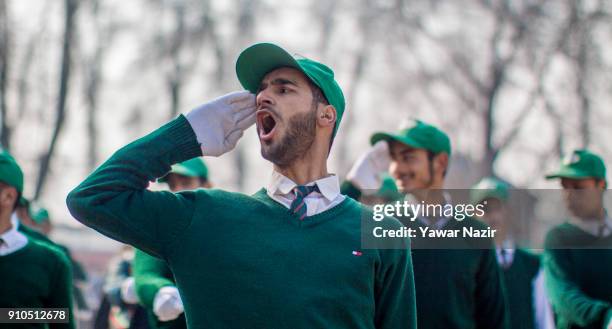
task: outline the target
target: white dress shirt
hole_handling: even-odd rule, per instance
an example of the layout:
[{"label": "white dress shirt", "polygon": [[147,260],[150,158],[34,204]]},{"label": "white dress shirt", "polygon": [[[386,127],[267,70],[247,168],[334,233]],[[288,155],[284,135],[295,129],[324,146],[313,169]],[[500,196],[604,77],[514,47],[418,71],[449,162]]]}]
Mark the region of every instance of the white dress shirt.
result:
[{"label": "white dress shirt", "polygon": [[[306,216],[312,216],[323,212],[341,203],[346,197],[340,193],[340,188],[339,181],[336,175],[330,175],[304,185],[308,186],[317,185],[319,192],[312,192],[304,198],[307,209]],[[291,204],[296,198],[295,194],[292,190],[298,185],[290,179],[280,173],[273,171],[267,190],[268,196],[288,209],[290,209]]]},{"label": "white dress shirt", "polygon": [[15,252],[21,249],[27,245],[28,241],[27,237],[23,234],[17,230],[17,225],[12,224],[10,229],[1,234],[0,235],[0,239],[2,242],[0,245],[0,256],[4,256]]},{"label": "white dress shirt", "polygon": [[580,219],[575,217],[571,218],[570,223],[576,226],[582,230],[592,235],[599,237],[606,237],[612,234],[612,219],[606,214],[603,220],[591,219],[593,220]]}]

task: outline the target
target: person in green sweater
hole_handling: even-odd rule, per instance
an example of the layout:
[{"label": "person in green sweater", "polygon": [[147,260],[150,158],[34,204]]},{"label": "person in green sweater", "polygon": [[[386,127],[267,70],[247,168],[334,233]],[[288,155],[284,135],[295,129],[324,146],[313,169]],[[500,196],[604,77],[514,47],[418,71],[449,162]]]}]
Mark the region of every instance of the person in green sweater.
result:
[{"label": "person in green sweater", "polygon": [[[186,328],[183,303],[175,282],[173,273],[167,263],[163,260],[152,256],[140,250],[136,250],[132,267],[136,293],[140,302],[147,310],[152,328],[171,328],[175,329]],[[177,192],[202,188],[208,188],[212,187],[209,181],[207,166],[202,159],[198,157],[172,166],[170,172],[165,176],[157,180],[167,184],[172,192]]]},{"label": "person in green sweater", "polygon": [[558,171],[546,176],[547,179],[560,179],[565,204],[571,215],[568,221],[553,228],[548,232],[545,241],[545,260],[546,286],[556,318],[556,324],[558,329],[575,328],[612,329],[612,263],[612,222],[603,205],[603,195],[606,189],[606,169],[603,160],[597,155],[587,149],[580,149],[572,152],[562,163]]},{"label": "person in green sweater", "polygon": [[508,203],[510,195],[510,185],[506,182],[494,177],[485,177],[473,186],[470,192],[471,203],[484,205],[484,214],[479,218],[496,231],[495,242],[497,259],[503,271],[503,279],[508,300],[509,316],[511,328],[537,329],[554,328],[554,324],[550,307],[545,291],[543,270],[541,270],[539,255],[534,254],[528,250],[517,246],[512,234],[511,213],[511,208]]},{"label": "person in green sweater", "polygon": [[56,249],[65,254],[69,260],[71,265],[71,272],[73,276],[73,298],[75,309],[75,315],[78,319],[79,315],[80,310],[88,311],[89,307],[83,293],[84,286],[88,279],[87,274],[84,268],[72,255],[68,247],[52,240],[49,236],[53,228],[48,210],[22,196],[21,196],[17,207],[11,217],[11,223],[21,233],[32,239]]},{"label": "person in green sweater", "polygon": [[[473,240],[469,238],[449,239],[431,238],[417,233],[412,239],[414,271],[416,290],[418,328],[434,329],[508,328],[507,305],[501,275],[493,247],[493,241],[489,238]],[[451,204],[450,196],[442,190],[451,152],[450,140],[444,132],[434,126],[418,120],[411,120],[406,127],[395,133],[374,133],[370,140],[373,147],[361,157],[350,170],[343,185],[343,191],[355,198],[377,190],[384,172],[389,171],[401,192],[406,195],[406,201],[417,204],[446,206]],[[398,217],[407,227],[421,233],[421,229],[438,230],[461,230],[465,227],[483,230],[487,227],[476,219],[466,218],[461,221],[442,216],[424,216],[415,214],[413,220]]]},{"label": "person in green sweater", "polygon": [[[110,237],[132,245],[167,262],[174,275],[182,299],[189,328],[416,328],[414,284],[409,239],[396,239],[392,249],[361,249],[361,218],[372,212],[341,193],[337,177],[327,171],[327,159],[345,108],[344,97],[331,69],[321,63],[305,58],[295,58],[275,44],[261,43],[249,47],[240,54],[236,63],[237,78],[247,91],[235,92],[216,99],[180,116],[148,135],[123,147],[67,196],[67,206],[76,219]],[[173,164],[199,156],[219,156],[232,150],[245,130],[256,123],[262,156],[273,164],[272,178],[268,186],[250,196],[211,188],[176,193],[146,190],[148,182],[165,175]],[[391,229],[400,229],[401,225],[395,218],[386,218],[376,224]]]},{"label": "person in green sweater", "polygon": [[57,249],[30,238],[19,231],[11,222],[11,216],[15,209],[23,191],[23,174],[20,168],[12,156],[5,152],[0,152],[0,271],[1,275],[0,294],[0,308],[68,308],[67,323],[32,323],[10,324],[11,328],[74,328],[74,321],[71,296],[72,292],[71,268],[69,261],[63,253]]}]

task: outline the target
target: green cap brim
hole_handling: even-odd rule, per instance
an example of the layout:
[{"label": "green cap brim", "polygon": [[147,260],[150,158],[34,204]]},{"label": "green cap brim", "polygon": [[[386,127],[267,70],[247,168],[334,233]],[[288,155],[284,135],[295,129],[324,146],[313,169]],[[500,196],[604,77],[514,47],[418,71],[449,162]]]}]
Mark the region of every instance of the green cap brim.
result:
[{"label": "green cap brim", "polygon": [[236,63],[236,72],[241,85],[252,93],[256,94],[259,89],[260,84],[265,75],[275,69],[282,67],[292,67],[302,72],[312,80],[312,79],[300,66],[293,56],[278,46],[270,43],[258,43],[244,50],[240,55]]},{"label": "green cap brim", "polygon": [[591,174],[580,170],[569,168],[564,168],[556,172],[545,176],[546,179],[569,178],[572,179],[577,179],[596,178]]},{"label": "green cap brim", "polygon": [[382,140],[389,142],[390,141],[397,141],[412,147],[426,149],[426,147],[417,141],[411,138],[404,136],[397,135],[389,133],[380,132],[372,135],[370,140],[371,146]]}]

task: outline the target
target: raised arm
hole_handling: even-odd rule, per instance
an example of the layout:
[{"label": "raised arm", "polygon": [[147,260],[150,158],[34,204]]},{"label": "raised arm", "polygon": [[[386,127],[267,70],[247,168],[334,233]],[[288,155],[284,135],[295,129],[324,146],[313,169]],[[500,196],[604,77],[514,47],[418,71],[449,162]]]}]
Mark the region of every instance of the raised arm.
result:
[{"label": "raised arm", "polygon": [[147,190],[148,184],[169,171],[172,164],[203,155],[220,155],[232,149],[246,128],[255,122],[255,102],[254,95],[244,92],[236,92],[222,97],[201,106],[190,112],[186,117],[182,115],[146,136],[129,144],[118,151],[67,196],[68,209],[77,220],[116,240],[133,245],[151,254],[162,256],[175,239],[192,221],[196,192],[173,193],[162,191],[155,192]]}]

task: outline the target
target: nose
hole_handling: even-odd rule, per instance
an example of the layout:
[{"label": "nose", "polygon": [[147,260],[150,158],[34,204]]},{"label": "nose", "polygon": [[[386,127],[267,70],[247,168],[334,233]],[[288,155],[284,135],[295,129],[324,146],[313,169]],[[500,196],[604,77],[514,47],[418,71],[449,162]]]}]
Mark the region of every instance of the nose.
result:
[{"label": "nose", "polygon": [[267,88],[262,90],[257,94],[256,99],[256,103],[257,107],[260,107],[266,105],[273,105],[274,101],[272,97],[271,93]]}]

